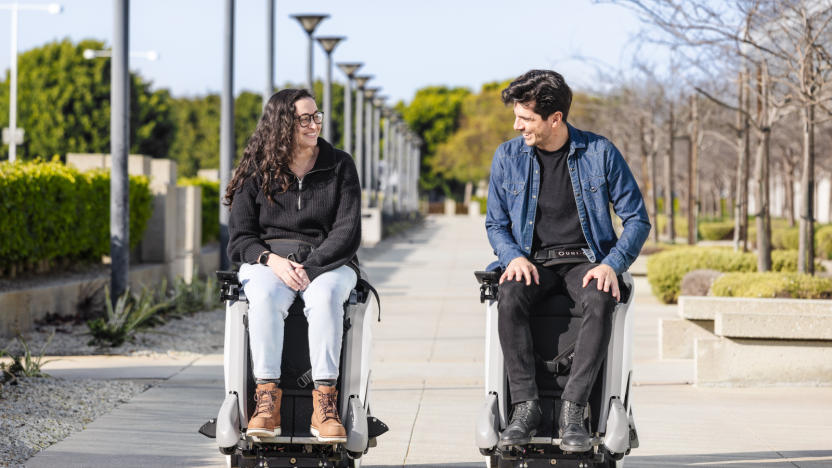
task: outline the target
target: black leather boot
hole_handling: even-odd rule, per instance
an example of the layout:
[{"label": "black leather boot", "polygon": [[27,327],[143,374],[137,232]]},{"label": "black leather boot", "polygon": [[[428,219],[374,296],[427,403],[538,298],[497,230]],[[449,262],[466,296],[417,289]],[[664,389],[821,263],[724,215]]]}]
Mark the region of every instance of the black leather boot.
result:
[{"label": "black leather boot", "polygon": [[500,447],[505,447],[513,445],[525,445],[530,443],[530,439],[535,435],[542,416],[542,412],[538,400],[530,400],[517,403],[513,405],[512,417],[508,426],[501,434],[499,444]]},{"label": "black leather boot", "polygon": [[584,425],[584,419],[585,405],[582,405],[563,399],[559,421],[559,433],[561,440],[560,446],[561,450],[569,452],[584,452],[588,451],[592,448],[591,437]]}]

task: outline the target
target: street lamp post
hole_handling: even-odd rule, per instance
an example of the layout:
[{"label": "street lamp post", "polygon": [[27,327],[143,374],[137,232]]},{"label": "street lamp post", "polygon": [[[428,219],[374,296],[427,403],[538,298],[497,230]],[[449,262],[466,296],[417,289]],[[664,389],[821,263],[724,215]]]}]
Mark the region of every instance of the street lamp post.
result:
[{"label": "street lamp post", "polygon": [[373,188],[374,182],[372,170],[373,166],[373,149],[374,145],[373,136],[374,118],[373,105],[372,100],[379,88],[364,88],[364,93],[365,103],[364,112],[366,116],[366,121],[364,129],[365,133],[365,145],[364,154],[365,158],[364,171],[365,183],[364,185],[367,192],[367,202],[369,203]]},{"label": "street lamp post", "polygon": [[384,168],[382,180],[383,180],[382,211],[386,214],[391,214],[391,178],[393,163],[392,139],[395,114],[391,108],[386,107],[383,109],[384,123],[384,143],[383,148]]},{"label": "street lamp post", "polygon": [[10,31],[11,35],[10,56],[10,62],[9,127],[8,131],[9,161],[13,163],[16,159],[16,146],[22,143],[23,138],[22,131],[18,132],[16,119],[17,107],[17,83],[18,39],[18,21],[19,11],[23,10],[36,11],[46,11],[51,14],[58,14],[62,12],[63,7],[59,4],[55,3],[47,4],[19,4],[17,2],[9,4],[0,4],[0,9],[11,10],[11,24]]},{"label": "street lamp post", "polygon": [[129,0],[114,0],[114,26],[111,69],[111,104],[110,133],[111,169],[110,192],[110,217],[111,299],[113,303],[126,291],[129,271],[129,180],[128,171],[129,137],[130,96],[129,79]]},{"label": "street lamp post", "polygon": [[373,100],[374,108],[373,143],[372,174],[373,184],[372,188],[373,204],[374,206],[378,204],[380,187],[380,162],[381,140],[381,120],[382,108],[387,97],[376,95]]},{"label": "street lamp post", "polygon": [[348,154],[353,154],[352,145],[352,135],[353,131],[352,122],[352,82],[358,69],[364,64],[358,63],[338,63],[337,66],[347,77],[346,83],[344,89],[344,149]]},{"label": "street lamp post", "polygon": [[274,92],[274,74],[275,24],[274,14],[275,8],[275,0],[266,0],[266,26],[267,30],[266,39],[266,82],[263,97],[263,109],[265,110],[266,105],[271,96]]},{"label": "street lamp post", "polygon": [[336,46],[346,37],[338,36],[329,36],[327,37],[317,37],[317,40],[324,50],[326,54],[327,60],[324,90],[324,110],[323,133],[323,138],[334,145],[331,124],[332,120],[332,99],[331,92],[332,70],[332,59],[331,55]]},{"label": "street lamp post", "polygon": [[307,34],[308,38],[307,77],[307,87],[310,92],[314,94],[313,67],[313,33],[321,21],[322,21],[330,16],[326,14],[299,14],[295,15],[290,15],[290,17],[296,19]]},{"label": "street lamp post", "polygon": [[399,124],[399,129],[396,140],[397,150],[396,190],[396,194],[394,206],[394,211],[400,214],[402,210],[403,184],[404,186],[403,170],[405,166],[406,158],[406,149],[405,138],[408,130],[405,122],[401,121]]},{"label": "street lamp post", "polygon": [[222,81],[219,149],[220,153],[219,157],[220,199],[218,208],[219,212],[220,267],[224,270],[230,269],[231,264],[227,251],[229,236],[228,225],[230,218],[230,211],[222,202],[222,198],[231,179],[235,148],[234,117],[234,74],[235,0],[224,0],[222,56],[223,72]]},{"label": "street lamp post", "polygon": [[363,112],[364,92],[367,82],[373,77],[369,75],[355,76],[357,88],[356,97],[356,118],[355,133],[356,137],[355,152],[355,156],[356,166],[359,177],[361,187],[364,188],[367,182],[365,178],[363,170],[364,164],[364,148],[363,144],[364,132]]}]

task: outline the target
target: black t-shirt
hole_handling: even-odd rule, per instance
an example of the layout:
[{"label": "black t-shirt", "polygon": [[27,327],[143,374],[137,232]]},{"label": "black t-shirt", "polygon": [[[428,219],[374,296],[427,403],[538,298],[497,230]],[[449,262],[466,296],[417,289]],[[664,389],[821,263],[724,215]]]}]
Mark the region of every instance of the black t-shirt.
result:
[{"label": "black t-shirt", "polygon": [[570,146],[568,141],[558,150],[551,152],[545,151],[537,147],[535,149],[537,159],[540,166],[540,183],[533,238],[533,252],[546,248],[565,246],[586,245],[586,240],[581,229],[577,207],[569,174],[567,159]]}]

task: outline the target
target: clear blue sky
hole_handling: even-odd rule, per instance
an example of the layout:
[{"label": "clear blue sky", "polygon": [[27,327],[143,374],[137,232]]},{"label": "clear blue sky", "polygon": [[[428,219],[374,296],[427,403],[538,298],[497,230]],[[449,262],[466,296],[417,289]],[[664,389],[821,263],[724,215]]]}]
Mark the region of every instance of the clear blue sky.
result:
[{"label": "clear blue sky", "polygon": [[[375,75],[373,83],[394,100],[409,100],[418,88],[434,84],[479,88],[485,82],[510,78],[532,68],[550,68],[560,71],[575,89],[598,86],[596,67],[602,67],[607,73],[626,68],[634,49],[633,38],[641,24],[630,10],[614,5],[592,4],[590,0],[529,0],[517,3],[494,0],[353,0],[276,0],[276,84],[289,81],[301,83],[305,80],[306,36],[298,24],[288,16],[294,13],[327,13],[332,15],[318,27],[317,34],[348,36],[333,54],[334,61],[364,61],[363,73]],[[221,73],[223,0],[132,0],[130,24],[130,49],[135,51],[156,50],[161,58],[155,62],[137,58],[131,60],[131,68],[152,81],[155,88],[169,88],[175,96],[193,96],[221,90]],[[20,12],[19,48],[21,52],[53,40],[68,37],[74,41],[91,38],[112,42],[112,0],[63,0],[64,13],[56,16],[43,12]],[[237,0],[235,59],[235,93],[245,89],[260,93],[265,86],[265,0]],[[8,70],[10,55],[10,12],[0,9],[0,70]],[[317,43],[315,47],[315,76],[323,77],[325,57]],[[335,68],[333,78],[343,82],[343,75]],[[591,64],[576,60],[575,56],[589,57]],[[49,3],[45,0],[19,3]]]}]

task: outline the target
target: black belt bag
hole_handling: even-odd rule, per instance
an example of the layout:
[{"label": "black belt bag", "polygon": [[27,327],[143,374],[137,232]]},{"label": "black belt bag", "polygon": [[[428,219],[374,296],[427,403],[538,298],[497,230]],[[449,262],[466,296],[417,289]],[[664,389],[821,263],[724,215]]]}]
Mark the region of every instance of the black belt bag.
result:
[{"label": "black belt bag", "polygon": [[541,264],[545,267],[561,264],[582,263],[590,261],[582,250],[589,247],[584,244],[582,245],[570,245],[541,249],[534,253],[533,258],[535,263]]},{"label": "black belt bag", "polygon": [[265,241],[269,246],[271,252],[295,262],[300,263],[305,262],[309,255],[316,248],[312,244],[304,241],[291,239],[270,239]]}]

